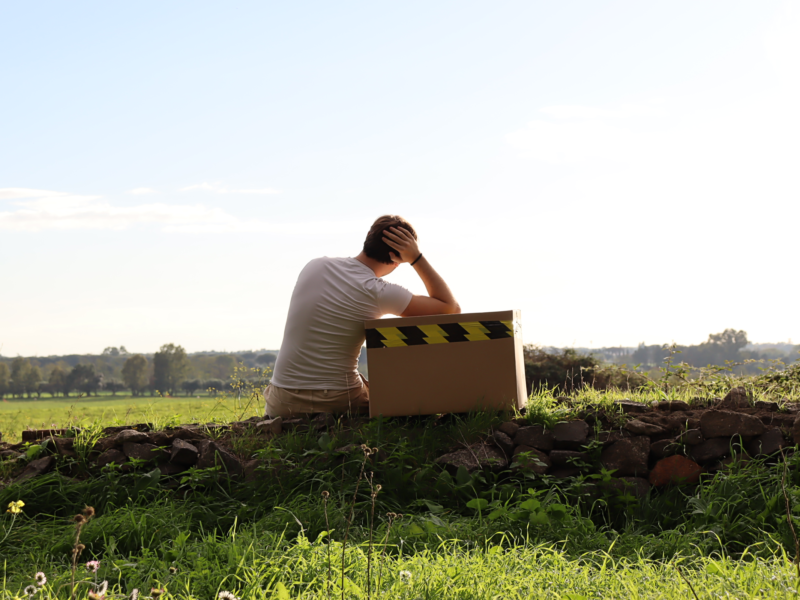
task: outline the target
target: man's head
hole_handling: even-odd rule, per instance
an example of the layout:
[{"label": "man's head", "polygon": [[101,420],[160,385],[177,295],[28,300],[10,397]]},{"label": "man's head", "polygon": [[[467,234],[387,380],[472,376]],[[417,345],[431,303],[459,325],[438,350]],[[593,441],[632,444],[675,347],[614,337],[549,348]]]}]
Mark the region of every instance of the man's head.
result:
[{"label": "man's head", "polygon": [[393,251],[383,240],[383,235],[385,230],[391,227],[402,228],[406,230],[417,240],[417,235],[412,225],[407,221],[401,217],[396,215],[385,215],[378,218],[371,227],[368,233],[363,246],[363,252],[370,258],[384,264],[389,265],[394,264],[389,253]]}]

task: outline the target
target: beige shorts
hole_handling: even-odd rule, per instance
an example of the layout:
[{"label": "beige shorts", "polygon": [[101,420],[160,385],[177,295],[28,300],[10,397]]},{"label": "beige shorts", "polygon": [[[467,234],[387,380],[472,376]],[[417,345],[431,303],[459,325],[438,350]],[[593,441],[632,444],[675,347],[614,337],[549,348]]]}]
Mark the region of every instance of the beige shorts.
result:
[{"label": "beige shorts", "polygon": [[354,414],[367,413],[369,404],[369,386],[367,380],[361,375],[361,385],[347,390],[305,390],[281,388],[270,384],[265,390],[265,414],[270,417],[288,417],[316,413],[349,413]]}]

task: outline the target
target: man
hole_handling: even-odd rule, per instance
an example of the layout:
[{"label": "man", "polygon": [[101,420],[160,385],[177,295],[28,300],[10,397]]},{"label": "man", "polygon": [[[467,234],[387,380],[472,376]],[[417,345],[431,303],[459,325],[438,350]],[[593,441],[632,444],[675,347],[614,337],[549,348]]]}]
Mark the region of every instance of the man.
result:
[{"label": "man", "polygon": [[[367,381],[357,372],[357,361],[365,336],[363,321],[391,314],[407,317],[426,315],[460,313],[460,307],[447,285],[419,250],[416,232],[409,222],[396,215],[386,215],[377,219],[368,232],[362,252],[354,258],[317,258],[308,263],[301,272],[292,295],[282,344],[277,358],[271,383],[265,391],[266,414],[272,417],[325,412],[330,413],[363,412],[368,408],[369,392]],[[403,263],[409,263],[420,277],[429,296],[414,295],[403,287],[383,280]]]}]

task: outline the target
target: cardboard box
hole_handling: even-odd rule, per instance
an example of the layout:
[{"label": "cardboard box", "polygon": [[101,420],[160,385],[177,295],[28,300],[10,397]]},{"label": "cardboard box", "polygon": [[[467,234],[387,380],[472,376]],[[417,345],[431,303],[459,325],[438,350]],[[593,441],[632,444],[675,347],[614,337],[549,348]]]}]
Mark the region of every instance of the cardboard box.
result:
[{"label": "cardboard box", "polygon": [[519,311],[494,312],[369,320],[365,322],[370,392],[370,416],[406,416],[468,411],[489,407],[501,410],[523,407],[527,398],[524,372],[520,315]]}]

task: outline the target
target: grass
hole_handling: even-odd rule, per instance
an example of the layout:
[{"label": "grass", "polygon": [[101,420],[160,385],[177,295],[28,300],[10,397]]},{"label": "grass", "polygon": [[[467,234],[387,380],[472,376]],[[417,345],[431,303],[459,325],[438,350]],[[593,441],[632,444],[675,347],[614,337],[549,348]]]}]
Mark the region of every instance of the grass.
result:
[{"label": "grass", "polygon": [[[78,597],[84,599],[94,584],[106,580],[116,598],[129,597],[134,589],[167,588],[162,598],[212,599],[225,589],[240,598],[429,598],[433,599],[612,598],[748,598],[795,598],[799,592],[793,541],[786,517],[781,466],[760,459],[708,478],[703,486],[668,489],[640,501],[608,494],[599,497],[586,495],[585,482],[505,473],[448,473],[431,462],[444,451],[485,437],[502,417],[489,412],[460,416],[370,420],[347,428],[341,423],[328,432],[290,432],[273,439],[233,432],[228,441],[240,457],[264,460],[254,481],[232,482],[211,471],[192,470],[165,486],[151,466],[127,473],[108,470],[98,477],[84,478],[73,468],[71,477],[54,473],[0,489],[0,506],[22,499],[26,506],[0,547],[3,570],[0,599],[18,597],[39,570],[50,580],[37,598],[67,598],[75,530],[71,517],[89,503],[98,514],[82,529]],[[141,421],[229,420],[260,413],[260,404],[223,399],[129,399],[64,401],[60,410],[96,407],[100,412],[60,412],[62,423],[112,424],[111,419]],[[592,408],[616,411],[613,400],[624,398],[649,403],[663,399],[663,392],[652,390],[639,394],[586,390],[565,405],[546,392],[531,397],[529,421],[553,423]],[[786,487],[791,516],[800,525],[800,456],[790,455]],[[15,423],[34,424],[43,417],[20,409],[58,411],[46,401],[18,401]],[[91,558],[101,561],[97,579],[82,566]],[[0,540],[6,535],[11,515],[0,514]],[[366,462],[359,444],[378,449]],[[697,394],[670,394],[670,399],[689,399]]]},{"label": "grass", "polygon": [[152,423],[160,426],[192,422],[223,422],[263,414],[263,405],[254,400],[249,405],[229,396],[211,397],[203,396],[199,398],[176,397],[124,396],[111,396],[89,397],[38,400],[32,399],[6,399],[0,403],[0,429],[4,441],[19,442],[23,429],[56,428],[101,424],[105,426],[141,423]]}]

